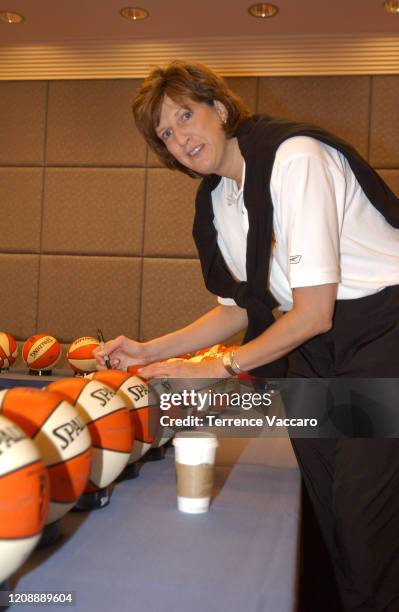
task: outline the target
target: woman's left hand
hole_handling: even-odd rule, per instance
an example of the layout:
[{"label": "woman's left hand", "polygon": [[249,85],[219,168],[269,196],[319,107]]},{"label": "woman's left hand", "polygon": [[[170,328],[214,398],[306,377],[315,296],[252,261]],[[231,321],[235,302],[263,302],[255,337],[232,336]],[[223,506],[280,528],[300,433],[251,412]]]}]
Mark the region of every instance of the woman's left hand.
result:
[{"label": "woman's left hand", "polygon": [[156,362],[146,366],[137,371],[137,374],[147,379],[156,378],[184,378],[188,379],[195,378],[227,378],[229,375],[223,365],[221,358],[216,358],[212,359],[206,359],[199,362],[193,362],[177,359],[173,361],[168,361]]}]

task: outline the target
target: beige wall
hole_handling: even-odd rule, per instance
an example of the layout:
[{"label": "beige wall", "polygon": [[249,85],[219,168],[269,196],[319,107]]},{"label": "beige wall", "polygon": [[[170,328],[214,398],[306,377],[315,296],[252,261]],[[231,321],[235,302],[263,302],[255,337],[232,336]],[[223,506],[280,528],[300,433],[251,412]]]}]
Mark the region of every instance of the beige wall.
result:
[{"label": "beige wall", "polygon": [[[108,339],[122,333],[143,339],[169,331],[188,322],[214,305],[216,299],[204,290],[191,233],[194,197],[197,181],[161,168],[135,129],[130,110],[130,102],[139,80],[80,80],[43,82],[0,82],[0,283],[1,289],[0,330],[8,331],[21,341],[36,332],[48,332],[65,344],[78,336],[94,334],[99,325]],[[228,80],[254,110],[319,124],[352,142],[399,194],[399,76],[313,77],[232,78]]]}]

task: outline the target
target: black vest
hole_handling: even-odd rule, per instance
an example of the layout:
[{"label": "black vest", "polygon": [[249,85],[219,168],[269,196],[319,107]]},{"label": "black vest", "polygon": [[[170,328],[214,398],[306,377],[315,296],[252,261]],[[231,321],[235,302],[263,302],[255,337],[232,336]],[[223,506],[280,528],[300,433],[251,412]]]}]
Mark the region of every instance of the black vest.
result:
[{"label": "black vest", "polygon": [[[368,199],[394,228],[399,228],[399,200],[374,170],[351,146],[335,136],[316,127],[263,116],[253,116],[240,125],[235,135],[246,164],[244,191],[244,200],[248,213],[249,227],[247,239],[246,262],[247,282],[239,282],[234,279],[227,267],[217,244],[217,233],[215,228],[211,193],[222,178],[217,175],[208,175],[202,181],[197,191],[193,235],[198,251],[206,287],[211,292],[222,297],[233,298],[238,305],[248,311],[248,326],[244,342],[255,338],[274,322],[272,311],[278,304],[268,289],[269,265],[272,242],[273,208],[270,190],[270,181],[276,150],[285,139],[300,135],[313,137],[335,148],[344,155]],[[271,378],[286,376],[287,359],[283,358],[254,370],[254,374]]]}]

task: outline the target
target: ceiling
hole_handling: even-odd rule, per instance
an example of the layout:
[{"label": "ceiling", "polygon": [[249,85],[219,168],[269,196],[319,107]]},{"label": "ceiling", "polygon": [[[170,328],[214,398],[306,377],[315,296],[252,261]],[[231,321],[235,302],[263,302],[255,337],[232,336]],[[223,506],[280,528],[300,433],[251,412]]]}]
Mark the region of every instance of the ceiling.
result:
[{"label": "ceiling", "polygon": [[389,15],[382,7],[382,0],[272,0],[280,9],[278,15],[270,19],[255,19],[248,14],[247,10],[252,0],[139,0],[137,5],[148,10],[151,16],[142,22],[132,22],[120,17],[119,10],[125,6],[136,6],[128,0],[2,0],[0,9],[22,13],[26,20],[19,26],[0,23],[0,43],[53,42],[59,41],[92,39],[101,40],[114,39],[173,38],[312,34],[356,34],[371,33],[399,35],[399,15]]},{"label": "ceiling", "polygon": [[331,74],[399,74],[399,14],[389,14],[382,8],[383,0],[272,0],[279,8],[279,13],[271,19],[255,19],[247,12],[252,0],[137,0],[138,6],[149,11],[150,17],[143,21],[128,21],[119,15],[120,9],[129,5],[130,0],[0,0],[0,9],[21,13],[26,19],[21,25],[0,24],[0,80],[126,78],[143,76],[156,65],[163,65],[175,57],[202,61],[227,76]]}]

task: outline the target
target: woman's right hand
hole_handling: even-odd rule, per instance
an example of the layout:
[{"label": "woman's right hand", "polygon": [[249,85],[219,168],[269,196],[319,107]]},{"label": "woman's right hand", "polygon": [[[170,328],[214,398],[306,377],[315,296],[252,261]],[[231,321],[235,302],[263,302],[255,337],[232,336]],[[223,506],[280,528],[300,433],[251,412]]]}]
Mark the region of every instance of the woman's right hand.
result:
[{"label": "woman's right hand", "polygon": [[145,343],[138,342],[123,336],[119,336],[116,338],[108,341],[104,344],[104,348],[99,347],[93,351],[93,356],[96,358],[98,370],[106,370],[106,365],[104,359],[104,355],[108,355],[112,368],[126,370],[128,366],[140,364],[147,364],[149,361],[145,347],[146,347]]}]

